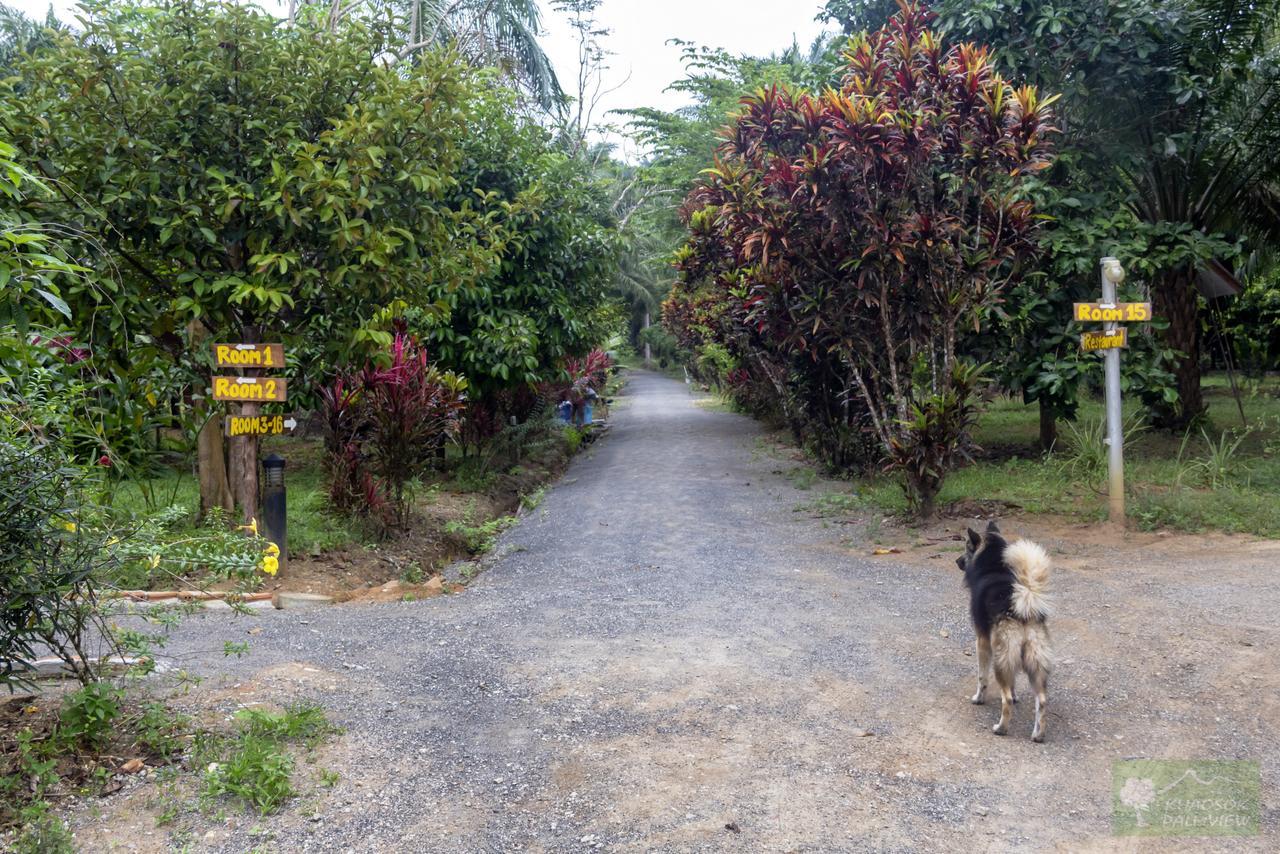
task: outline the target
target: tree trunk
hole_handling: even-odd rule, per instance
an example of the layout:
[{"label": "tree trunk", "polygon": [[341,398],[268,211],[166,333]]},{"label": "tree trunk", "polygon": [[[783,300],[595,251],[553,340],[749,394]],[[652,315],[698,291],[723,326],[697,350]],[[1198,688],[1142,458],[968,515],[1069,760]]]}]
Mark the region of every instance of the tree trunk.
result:
[{"label": "tree trunk", "polygon": [[[232,493],[242,524],[247,524],[258,516],[259,496],[258,469],[258,457],[259,439],[256,435],[235,437],[230,443],[229,463],[228,467]],[[240,403],[238,414],[247,417],[254,417],[260,414],[261,406],[256,403]]]},{"label": "tree trunk", "polygon": [[213,508],[220,508],[230,515],[234,508],[234,500],[228,480],[223,439],[223,416],[218,412],[208,419],[198,434],[198,463],[197,467],[200,490],[200,516],[202,520]]},{"label": "tree trunk", "polygon": [[[651,367],[651,345],[646,334],[644,346],[644,365],[647,370]],[[651,324],[651,317],[650,312],[646,309],[644,317],[644,330],[647,332]]]},{"label": "tree trunk", "polygon": [[1199,295],[1194,286],[1194,271],[1184,269],[1171,272],[1161,278],[1153,290],[1154,316],[1169,323],[1164,335],[1164,343],[1181,354],[1173,369],[1179,398],[1176,404],[1158,407],[1153,413],[1158,426],[1183,432],[1203,414],[1205,408],[1201,391]]},{"label": "tree trunk", "polygon": [[[234,510],[234,498],[229,485],[223,435],[223,416],[219,410],[220,404],[206,399],[204,406],[196,410],[195,418],[203,418],[212,406],[214,415],[205,422],[198,435],[197,450],[197,477],[199,482],[200,496],[199,514],[202,520],[214,508],[221,508],[229,514]],[[189,346],[193,352],[199,352],[205,347],[211,334],[199,320],[191,320],[187,326]]]},{"label": "tree trunk", "polygon": [[1039,449],[1046,453],[1051,452],[1054,448],[1058,439],[1057,418],[1052,408],[1042,399],[1039,403]]}]

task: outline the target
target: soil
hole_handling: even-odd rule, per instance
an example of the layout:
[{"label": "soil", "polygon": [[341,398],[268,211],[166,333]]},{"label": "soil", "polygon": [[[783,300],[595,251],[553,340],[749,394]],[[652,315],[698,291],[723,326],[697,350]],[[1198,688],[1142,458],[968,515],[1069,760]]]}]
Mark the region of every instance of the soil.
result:
[{"label": "soil", "polygon": [[477,525],[521,512],[521,499],[558,477],[569,463],[569,455],[559,448],[536,459],[527,461],[498,477],[486,492],[459,492],[447,490],[447,481],[429,490],[417,502],[406,531],[391,535],[377,545],[354,545],[319,553],[292,555],[287,571],[280,578],[263,584],[262,590],[312,593],[332,596],[336,602],[397,601],[406,598],[422,599],[462,589],[460,583],[444,580],[443,569],[457,561],[477,557],[460,538],[445,532],[450,522]]}]

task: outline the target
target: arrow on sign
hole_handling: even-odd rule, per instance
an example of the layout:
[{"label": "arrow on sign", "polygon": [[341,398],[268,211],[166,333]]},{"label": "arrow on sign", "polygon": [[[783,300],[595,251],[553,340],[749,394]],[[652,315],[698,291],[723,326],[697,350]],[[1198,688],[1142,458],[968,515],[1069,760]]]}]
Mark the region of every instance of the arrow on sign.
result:
[{"label": "arrow on sign", "polygon": [[292,431],[298,426],[298,422],[293,418],[288,418],[283,422],[285,429]]}]

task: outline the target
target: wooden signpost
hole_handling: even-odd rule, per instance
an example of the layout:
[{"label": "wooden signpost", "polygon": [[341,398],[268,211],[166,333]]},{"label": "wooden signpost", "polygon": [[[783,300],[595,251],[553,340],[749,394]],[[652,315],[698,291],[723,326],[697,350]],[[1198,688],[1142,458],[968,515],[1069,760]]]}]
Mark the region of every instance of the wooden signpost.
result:
[{"label": "wooden signpost", "polygon": [[[212,348],[216,368],[237,370],[241,375],[212,376],[212,395],[215,400],[231,403],[231,409],[224,421],[224,431],[229,440],[233,475],[240,478],[239,494],[243,495],[244,513],[256,520],[258,516],[259,493],[258,482],[258,438],[264,436],[281,435],[297,427],[296,419],[282,415],[263,415],[260,404],[285,402],[288,398],[287,380],[281,378],[261,375],[264,371],[285,368],[285,352],[282,344],[264,343],[215,343]],[[275,483],[268,477],[267,489],[263,495],[262,535],[278,547],[272,571],[282,571],[287,565],[286,517],[283,477],[284,460],[273,456],[264,465],[277,460]]]}]

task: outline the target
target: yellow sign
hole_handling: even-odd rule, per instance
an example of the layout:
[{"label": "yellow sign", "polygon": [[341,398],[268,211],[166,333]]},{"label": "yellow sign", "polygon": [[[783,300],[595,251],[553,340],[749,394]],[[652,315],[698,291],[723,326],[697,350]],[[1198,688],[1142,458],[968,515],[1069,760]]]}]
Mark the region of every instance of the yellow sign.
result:
[{"label": "yellow sign", "polygon": [[282,435],[292,431],[298,426],[298,422],[292,417],[287,418],[283,415],[244,416],[228,415],[224,421],[225,434],[229,437],[251,436]]},{"label": "yellow sign", "polygon": [[215,400],[224,401],[257,402],[284,402],[287,398],[287,389],[286,380],[282,379],[253,377],[235,377],[219,376],[213,378],[213,396]]},{"label": "yellow sign", "polygon": [[1074,303],[1074,320],[1078,322],[1106,322],[1110,323],[1127,322],[1146,322],[1152,319],[1152,308],[1151,303],[1119,303],[1110,305],[1098,303]]},{"label": "yellow sign", "polygon": [[284,350],[282,344],[221,344],[213,344],[216,366],[222,368],[276,368],[284,366]]},{"label": "yellow sign", "polygon": [[1081,344],[1084,351],[1089,352],[1095,351],[1127,348],[1127,328],[1120,327],[1114,333],[1102,332],[1086,332],[1082,334]]}]

